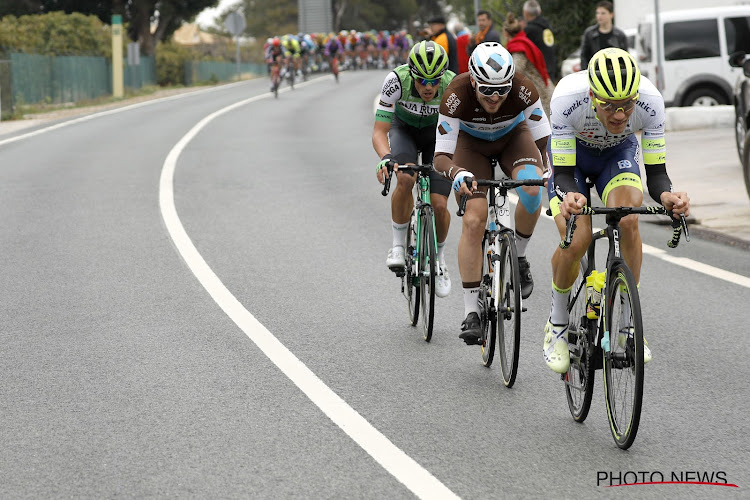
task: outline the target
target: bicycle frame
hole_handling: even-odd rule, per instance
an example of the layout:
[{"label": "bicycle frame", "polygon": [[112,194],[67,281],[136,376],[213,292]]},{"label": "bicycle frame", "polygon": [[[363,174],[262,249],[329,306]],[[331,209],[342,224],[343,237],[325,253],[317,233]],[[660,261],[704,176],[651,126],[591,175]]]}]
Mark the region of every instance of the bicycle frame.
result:
[{"label": "bicycle frame", "polygon": [[[419,174],[415,184],[416,198],[414,210],[420,215],[424,206],[431,206],[430,179],[428,175]],[[422,237],[422,230],[423,218],[418,215],[416,229],[417,233],[415,253],[414,258],[419,270],[419,258],[423,244]],[[434,244],[434,255],[437,256],[437,237],[433,238]],[[432,231],[435,236],[436,234],[435,220],[433,216],[432,221]],[[440,264],[439,259],[436,259],[436,267]]]}]

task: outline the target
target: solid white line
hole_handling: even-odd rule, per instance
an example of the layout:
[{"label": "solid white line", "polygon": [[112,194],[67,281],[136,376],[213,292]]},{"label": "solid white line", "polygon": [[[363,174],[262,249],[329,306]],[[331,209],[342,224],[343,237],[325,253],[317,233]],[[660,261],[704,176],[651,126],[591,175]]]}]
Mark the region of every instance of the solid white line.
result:
[{"label": "solid white line", "polygon": [[[242,106],[271,96],[267,94],[243,100],[213,113],[204,118],[187,133],[170,151],[164,163],[160,179],[159,196],[160,208],[165,225],[178,251],[196,277],[218,305],[263,352],[316,406],[380,464],[389,473],[402,483],[418,497],[423,499],[446,498],[459,498],[429,472],[392,443],[326,385],[250,313],[232,294],[210,268],[195,247],[180,221],[174,202],[173,179],[178,158],[185,147],[209,122],[221,115]],[[310,84],[323,78],[306,82]]]}]

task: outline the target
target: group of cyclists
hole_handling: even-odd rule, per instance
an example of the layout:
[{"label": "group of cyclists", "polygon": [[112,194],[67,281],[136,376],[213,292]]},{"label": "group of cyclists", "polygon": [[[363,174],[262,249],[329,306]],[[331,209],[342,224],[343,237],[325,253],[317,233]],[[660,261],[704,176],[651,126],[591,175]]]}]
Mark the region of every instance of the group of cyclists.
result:
[{"label": "group of cyclists", "polygon": [[[398,171],[398,165],[417,164],[419,152],[423,163],[433,163],[435,172],[431,176],[431,202],[434,208],[438,249],[435,294],[445,298],[452,290],[444,249],[451,220],[447,202],[450,191],[468,197],[457,252],[464,302],[464,314],[459,336],[468,346],[482,343],[478,300],[483,261],[482,240],[488,215],[487,188],[477,186],[476,179],[492,179],[495,162],[506,176],[515,179],[547,179],[546,195],[561,238],[565,237],[566,221],[587,204],[592,182],[605,206],[640,206],[644,199],[638,159],[643,158],[649,195],[677,217],[689,215],[690,205],[688,194],[675,191],[666,170],[664,100],[653,84],[642,74],[631,54],[619,48],[603,48],[591,58],[588,69],[562,78],[554,92],[547,117],[534,84],[515,67],[512,56],[500,42],[482,42],[471,52],[468,72],[457,76],[447,69],[448,56],[444,48],[432,41],[422,41],[412,46],[406,63],[393,69],[384,80],[375,116],[371,142],[379,158],[375,173],[380,184],[389,176],[387,166],[392,166],[398,183],[391,197],[392,241],[385,264],[395,272],[403,272],[415,177]],[[551,311],[544,330],[542,350],[545,363],[556,373],[567,373],[570,362],[567,340],[569,295],[592,235],[590,217],[581,217],[569,249],[556,248],[552,258]],[[526,252],[542,209],[543,187],[519,187],[514,219],[522,299],[530,297],[535,285]],[[622,218],[620,239],[623,256],[639,282],[642,252],[637,215]],[[645,349],[644,362],[651,360],[651,350]],[[641,132],[640,144],[635,134]]]},{"label": "group of cyclists", "polygon": [[293,83],[294,78],[306,78],[309,73],[331,71],[338,78],[338,68],[351,70],[368,69],[383,69],[404,63],[408,54],[414,43],[413,39],[405,30],[394,32],[373,30],[366,32],[351,30],[343,30],[338,33],[306,33],[290,34],[268,38],[264,45],[265,58],[270,76],[276,68],[280,71],[281,78],[288,75]]}]

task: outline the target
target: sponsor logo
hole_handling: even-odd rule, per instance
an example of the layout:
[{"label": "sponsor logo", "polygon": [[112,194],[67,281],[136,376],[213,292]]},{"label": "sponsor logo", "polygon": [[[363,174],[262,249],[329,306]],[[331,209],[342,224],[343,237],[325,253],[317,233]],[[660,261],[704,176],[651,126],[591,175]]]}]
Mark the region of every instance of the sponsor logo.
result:
[{"label": "sponsor logo", "polygon": [[621,160],[617,162],[619,170],[620,169],[630,169],[632,165],[632,163],[628,160]]},{"label": "sponsor logo", "polygon": [[555,130],[563,130],[567,127],[565,125],[561,125],[553,124],[552,127]]},{"label": "sponsor logo", "polygon": [[446,121],[444,121],[439,124],[438,129],[438,130],[441,135],[445,135],[451,132],[453,130],[452,129]]},{"label": "sponsor logo", "polygon": [[474,117],[473,116],[472,121],[477,121],[486,122],[487,120],[487,118],[485,117]]},{"label": "sponsor logo", "polygon": [[419,103],[408,101],[400,101],[399,104],[405,109],[411,112],[411,113],[423,116],[428,116],[437,113],[438,109],[434,106],[430,106],[424,103]]},{"label": "sponsor logo", "polygon": [[514,161],[512,165],[515,167],[518,163],[532,164],[536,165],[539,161],[538,159],[532,158],[521,158]]},{"label": "sponsor logo", "polygon": [[563,115],[568,118],[572,113],[574,111],[585,103],[588,102],[588,98],[583,98],[585,99],[579,99],[574,102],[570,107],[563,111]]},{"label": "sponsor logo", "polygon": [[656,116],[656,110],[651,108],[651,107],[648,103],[641,100],[637,100],[636,103],[639,107],[649,114],[649,116],[653,117]]},{"label": "sponsor logo", "polygon": [[535,108],[537,109],[534,109],[529,117],[530,120],[535,121],[540,121],[542,118],[542,112],[539,108]]},{"label": "sponsor logo", "polygon": [[531,94],[532,94],[531,90],[522,85],[520,88],[519,93],[519,97],[527,106],[531,104]]},{"label": "sponsor logo", "polygon": [[392,103],[387,103],[381,100],[379,102],[380,107],[381,106],[389,108],[394,106],[393,105]]},{"label": "sponsor logo", "polygon": [[391,97],[396,91],[400,89],[401,88],[397,85],[394,85],[390,86],[386,89],[384,88],[383,92],[387,97]]},{"label": "sponsor logo", "polygon": [[543,30],[542,36],[544,44],[548,47],[552,47],[554,44],[554,36],[552,32],[549,28]]},{"label": "sponsor logo", "polygon": [[445,104],[448,109],[448,113],[452,115],[454,114],[457,108],[461,102],[455,93],[452,93],[446,100]]}]

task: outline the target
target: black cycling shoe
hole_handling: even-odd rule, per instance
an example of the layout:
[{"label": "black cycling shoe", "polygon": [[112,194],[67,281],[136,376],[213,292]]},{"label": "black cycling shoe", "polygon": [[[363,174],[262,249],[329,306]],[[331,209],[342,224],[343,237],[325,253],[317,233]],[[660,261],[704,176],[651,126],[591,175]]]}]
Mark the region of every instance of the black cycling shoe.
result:
[{"label": "black cycling shoe", "polygon": [[521,293],[523,300],[529,297],[533,291],[534,283],[532,275],[530,271],[530,265],[527,260],[525,256],[523,257],[518,257],[519,270],[521,283]]},{"label": "black cycling shoe", "polygon": [[470,312],[462,323],[461,327],[462,333],[458,336],[468,345],[481,345],[482,341],[481,338],[482,334],[481,327],[481,322],[478,314],[474,312]]}]

